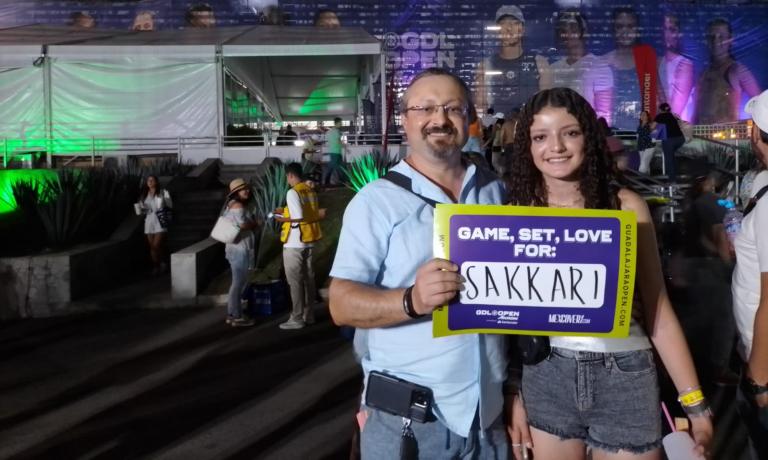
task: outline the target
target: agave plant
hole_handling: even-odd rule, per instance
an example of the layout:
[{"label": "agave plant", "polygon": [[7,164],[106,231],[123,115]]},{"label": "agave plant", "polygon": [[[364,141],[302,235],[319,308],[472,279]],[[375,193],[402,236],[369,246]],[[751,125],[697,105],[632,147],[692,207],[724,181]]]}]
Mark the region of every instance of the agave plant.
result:
[{"label": "agave plant", "polygon": [[277,208],[284,206],[286,196],[290,187],[287,182],[284,165],[277,163],[269,166],[262,176],[258,176],[252,182],[252,186],[254,190],[254,200],[255,212],[264,222],[260,232],[258,246],[256,250],[256,266],[260,268],[262,260],[270,254],[270,249],[276,249],[273,247],[266,247],[265,241],[267,237],[276,235],[280,228],[281,223],[266,217]]},{"label": "agave plant", "polygon": [[385,175],[394,163],[389,157],[384,155],[376,149],[370,153],[356,159],[342,168],[343,171],[347,178],[347,187],[356,192],[363,188],[367,184]]},{"label": "agave plant", "polygon": [[23,253],[36,251],[40,249],[45,245],[44,230],[37,209],[40,198],[40,194],[41,182],[34,179],[16,181],[11,187],[13,199],[16,203],[9,203],[14,208],[19,210],[19,220],[13,233],[13,237],[18,245],[12,249]]},{"label": "agave plant", "polygon": [[[254,190],[255,213],[261,218],[266,220],[266,217],[277,208],[283,206],[289,187],[285,174],[285,170],[283,164],[271,164],[262,175],[256,177],[252,182],[252,186]],[[279,224],[271,219],[268,224],[276,232],[279,228]]]},{"label": "agave plant", "polygon": [[95,217],[94,212],[94,198],[91,194],[88,176],[72,170],[59,170],[56,179],[46,180],[36,209],[45,229],[47,244],[52,247],[60,247],[80,241],[88,226]]},{"label": "agave plant", "polygon": [[43,246],[60,248],[88,240],[103,239],[109,235],[130,210],[130,204],[136,200],[138,177],[122,174],[118,171],[106,169],[80,170],[63,169],[57,170],[55,176],[29,181],[17,181],[12,187],[15,204],[21,212],[23,234],[27,250],[36,250]]}]

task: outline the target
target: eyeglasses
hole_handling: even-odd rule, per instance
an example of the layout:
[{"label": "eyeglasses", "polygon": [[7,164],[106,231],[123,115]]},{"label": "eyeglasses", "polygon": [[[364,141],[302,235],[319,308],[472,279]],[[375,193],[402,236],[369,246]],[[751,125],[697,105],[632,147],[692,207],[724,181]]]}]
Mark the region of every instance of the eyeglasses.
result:
[{"label": "eyeglasses", "polygon": [[466,116],[468,112],[467,107],[458,105],[451,105],[447,104],[445,105],[413,106],[405,109],[405,112],[411,112],[420,117],[432,116],[438,113],[438,109],[442,108],[443,112],[449,117],[454,118],[462,118]]}]

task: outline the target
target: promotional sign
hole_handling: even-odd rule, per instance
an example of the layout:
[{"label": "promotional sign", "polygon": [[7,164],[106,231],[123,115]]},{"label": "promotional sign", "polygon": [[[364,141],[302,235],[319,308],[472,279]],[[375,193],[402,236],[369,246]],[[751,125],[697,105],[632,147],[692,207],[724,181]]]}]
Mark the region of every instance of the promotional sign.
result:
[{"label": "promotional sign", "polygon": [[457,264],[464,279],[464,289],[453,303],[435,310],[433,314],[434,337],[465,333],[496,333],[550,335],[581,335],[619,338],[628,336],[634,287],[636,252],[636,218],[634,213],[622,211],[479,205],[448,205],[438,204],[435,213],[434,247],[435,256],[450,260]]}]

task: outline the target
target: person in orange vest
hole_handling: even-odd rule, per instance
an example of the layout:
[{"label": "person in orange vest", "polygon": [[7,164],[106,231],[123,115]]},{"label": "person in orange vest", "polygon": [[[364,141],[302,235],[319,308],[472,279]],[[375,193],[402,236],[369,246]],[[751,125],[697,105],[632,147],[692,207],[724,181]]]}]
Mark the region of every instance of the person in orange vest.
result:
[{"label": "person in orange vest", "polygon": [[289,319],[278,326],[282,329],[300,329],[315,322],[312,307],[316,293],[312,258],[314,243],[323,237],[319,222],[325,215],[325,210],[319,208],[317,194],[304,180],[302,166],[298,163],[291,163],[285,168],[287,181],[291,188],[287,194],[285,208],[276,211],[275,219],[282,222],[281,240],[283,244],[283,262],[292,300],[292,311]]}]

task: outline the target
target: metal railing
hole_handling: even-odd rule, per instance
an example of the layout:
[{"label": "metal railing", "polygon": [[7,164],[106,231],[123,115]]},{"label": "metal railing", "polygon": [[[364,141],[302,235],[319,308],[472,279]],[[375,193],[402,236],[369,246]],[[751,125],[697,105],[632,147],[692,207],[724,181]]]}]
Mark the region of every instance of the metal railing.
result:
[{"label": "metal railing", "polygon": [[221,143],[219,138],[215,137],[140,138],[104,138],[95,136],[87,138],[50,138],[20,139],[0,138],[0,149],[3,153],[3,167],[8,168],[11,163],[20,159],[24,163],[30,163],[25,167],[31,167],[31,163],[35,163],[36,157],[46,157],[48,163],[52,162],[52,157],[63,157],[67,158],[62,165],[66,166],[82,159],[89,159],[92,166],[96,165],[97,159],[102,159],[109,156],[130,155],[154,155],[169,154],[176,155],[180,163],[185,151],[203,148],[214,149],[219,149]]}]

